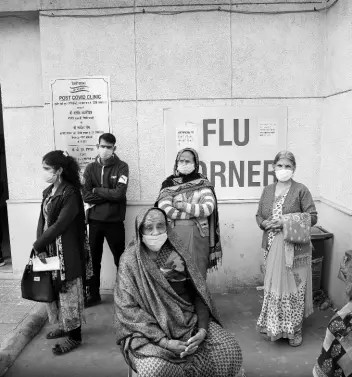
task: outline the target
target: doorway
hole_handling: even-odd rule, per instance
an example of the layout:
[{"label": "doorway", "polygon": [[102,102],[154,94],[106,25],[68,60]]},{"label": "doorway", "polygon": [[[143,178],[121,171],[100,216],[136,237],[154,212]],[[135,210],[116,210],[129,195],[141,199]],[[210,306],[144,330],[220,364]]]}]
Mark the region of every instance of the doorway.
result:
[{"label": "doorway", "polygon": [[0,273],[7,272],[12,273],[11,253],[10,244],[9,231],[8,220],[7,207],[6,202],[9,197],[8,192],[8,188],[7,171],[6,162],[5,139],[4,134],[3,115],[2,98],[1,85],[0,88],[0,233],[1,231],[0,238],[1,244],[0,244],[2,256],[6,265],[0,267]]}]

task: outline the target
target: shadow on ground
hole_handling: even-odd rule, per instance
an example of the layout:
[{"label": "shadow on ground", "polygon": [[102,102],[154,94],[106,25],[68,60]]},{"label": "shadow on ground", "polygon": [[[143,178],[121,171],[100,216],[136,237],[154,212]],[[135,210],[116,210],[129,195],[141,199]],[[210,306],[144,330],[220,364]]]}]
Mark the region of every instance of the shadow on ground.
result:
[{"label": "shadow on ground", "polygon": [[[257,318],[261,309],[262,292],[251,289],[235,293],[213,295],[223,319],[226,328],[235,333],[243,352],[245,369],[248,377],[262,377],[285,376],[305,377],[312,376],[312,369],[321,347],[325,332],[326,325],[333,314],[332,310],[322,311],[316,310],[314,314],[306,320],[304,327],[304,341],[301,347],[295,348],[290,347],[287,341],[281,340],[273,343],[266,340],[264,336],[258,334],[255,329]],[[25,349],[5,376],[10,377],[27,377],[31,376],[42,377],[50,376],[55,377],[61,376],[78,377],[127,377],[127,367],[118,347],[116,346],[114,332],[112,326],[113,313],[112,296],[105,296],[103,304],[86,310],[87,323],[83,329],[84,343],[80,348],[64,356],[52,356],[51,347],[55,344],[55,340],[45,340],[45,334],[50,330],[48,323]]]}]

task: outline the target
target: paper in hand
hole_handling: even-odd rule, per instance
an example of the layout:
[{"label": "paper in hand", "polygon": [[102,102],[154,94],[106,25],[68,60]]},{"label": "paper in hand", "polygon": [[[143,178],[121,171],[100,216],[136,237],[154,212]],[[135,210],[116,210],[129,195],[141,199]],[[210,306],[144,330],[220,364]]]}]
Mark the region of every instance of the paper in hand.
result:
[{"label": "paper in hand", "polygon": [[37,257],[33,257],[32,259],[33,267],[33,271],[36,272],[47,271],[51,271],[60,270],[60,264],[59,257],[55,256],[56,257],[51,257],[45,258],[45,259],[47,263],[46,264],[42,263],[40,259]]}]

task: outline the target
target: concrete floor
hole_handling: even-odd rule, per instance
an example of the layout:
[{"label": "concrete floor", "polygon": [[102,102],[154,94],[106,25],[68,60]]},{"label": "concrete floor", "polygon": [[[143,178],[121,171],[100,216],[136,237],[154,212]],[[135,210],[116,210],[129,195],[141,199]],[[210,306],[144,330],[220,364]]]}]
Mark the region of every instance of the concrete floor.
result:
[{"label": "concrete floor", "polygon": [[[35,308],[37,304],[32,301],[28,301],[21,298],[20,284],[21,282],[17,280],[6,280],[0,279],[0,351],[2,345],[12,334],[18,326],[20,326],[25,319]],[[1,272],[4,267],[0,267],[0,272]]]},{"label": "concrete floor", "polygon": [[[325,333],[326,326],[333,314],[332,310],[322,311],[316,310],[314,314],[306,320],[304,327],[304,341],[301,347],[295,348],[289,346],[287,340],[280,340],[276,342],[269,342],[255,330],[256,321],[261,308],[262,292],[254,289],[242,290],[237,293],[214,295],[215,301],[222,316],[225,327],[235,334],[243,351],[244,359],[244,366],[248,377],[299,376],[299,377],[312,376],[312,368],[320,351]],[[49,341],[44,338],[50,327],[47,323],[38,335],[27,346],[4,377],[26,377],[30,376],[43,377],[49,376],[56,377],[60,376],[79,377],[127,377],[127,368],[123,358],[115,342],[114,332],[112,327],[113,309],[111,296],[105,296],[103,304],[86,310],[87,323],[83,330],[84,342],[80,348],[64,356],[53,356],[51,348],[55,341]]]}]

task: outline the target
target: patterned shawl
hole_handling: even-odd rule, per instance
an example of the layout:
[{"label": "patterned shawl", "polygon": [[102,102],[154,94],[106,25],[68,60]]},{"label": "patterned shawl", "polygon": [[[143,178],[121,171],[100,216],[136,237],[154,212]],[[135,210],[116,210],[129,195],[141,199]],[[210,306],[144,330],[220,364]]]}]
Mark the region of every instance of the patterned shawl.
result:
[{"label": "patterned shawl", "polygon": [[308,213],[292,213],[283,215],[283,223],[284,245],[286,261],[286,266],[290,268],[310,265],[311,261],[311,249],[310,245],[311,235],[311,215]]},{"label": "patterned shawl", "polygon": [[[134,239],[121,257],[114,293],[114,301],[115,305],[114,322],[117,338],[117,343],[120,347],[127,363],[133,366],[129,356],[129,352],[135,357],[158,357],[176,363],[182,363],[186,361],[173,353],[159,346],[158,342],[165,337],[185,341],[190,338],[197,325],[197,317],[193,304],[188,303],[176,294],[160,270],[147,254],[141,239],[141,228],[149,211],[157,209],[162,212],[167,222],[165,212],[157,208],[151,208],[141,212],[136,218]],[[189,276],[199,294],[207,305],[214,320],[219,322],[218,315],[214,306],[208,289],[204,280],[194,265],[190,255],[186,251],[175,235],[169,235],[168,242],[183,259]]]},{"label": "patterned shawl", "polygon": [[336,313],[330,321],[327,327],[326,334],[323,344],[321,353],[314,368],[313,373],[313,377],[328,377],[332,376],[347,377],[352,376],[352,345],[351,341],[352,329],[352,302],[350,302]]},{"label": "patterned shawl", "polygon": [[[179,151],[176,158],[174,168],[174,174],[168,177],[163,183],[157,199],[155,205],[157,207],[158,202],[164,198],[170,196],[174,197],[181,194],[204,188],[210,188],[215,199],[215,208],[209,218],[209,242],[210,246],[209,261],[209,269],[216,267],[221,260],[223,255],[220,238],[220,231],[218,209],[217,200],[214,187],[208,179],[203,175],[199,173],[199,157],[197,152],[194,149],[186,148]],[[183,152],[188,151],[194,155],[195,169],[190,175],[184,175],[178,172],[177,168],[179,160]]]}]

